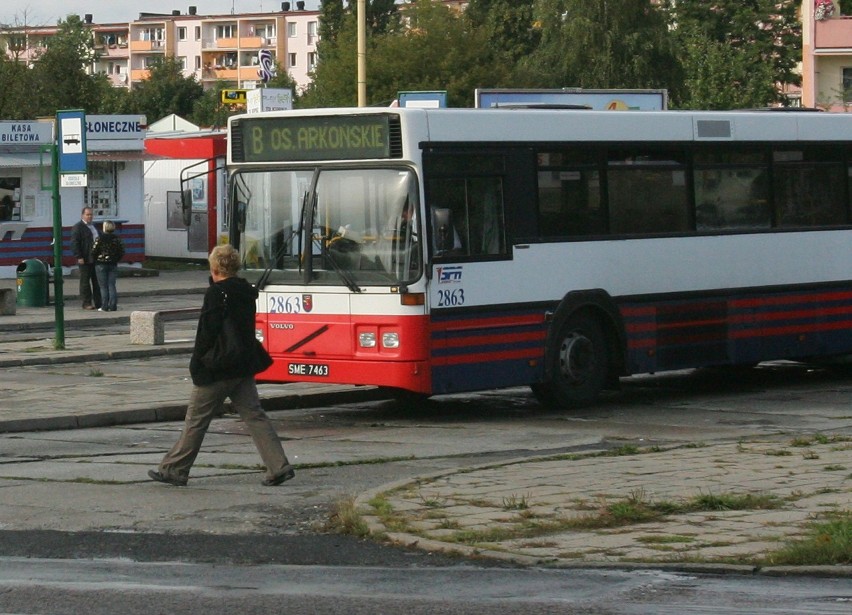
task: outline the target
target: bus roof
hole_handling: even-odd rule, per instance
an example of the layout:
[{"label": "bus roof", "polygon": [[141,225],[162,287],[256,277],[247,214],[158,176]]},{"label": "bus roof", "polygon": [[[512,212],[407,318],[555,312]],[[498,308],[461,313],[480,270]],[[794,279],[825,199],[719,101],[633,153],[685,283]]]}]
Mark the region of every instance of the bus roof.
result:
[{"label": "bus roof", "polygon": [[398,115],[405,133],[428,134],[428,142],[549,142],[570,141],[593,142],[628,141],[662,142],[677,141],[852,141],[852,115],[832,113],[768,113],[764,110],[728,111],[602,111],[575,109],[524,108],[482,109],[417,109],[365,107],[298,110],[236,116],[229,120],[283,116]]}]

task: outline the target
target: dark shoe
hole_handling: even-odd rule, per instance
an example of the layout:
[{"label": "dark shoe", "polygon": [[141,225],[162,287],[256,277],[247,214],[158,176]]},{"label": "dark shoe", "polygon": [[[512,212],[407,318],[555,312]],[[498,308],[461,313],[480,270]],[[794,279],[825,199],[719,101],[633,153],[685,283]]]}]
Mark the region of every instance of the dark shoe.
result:
[{"label": "dark shoe", "polygon": [[166,475],[158,471],[153,470],[149,470],[148,475],[152,480],[176,486],[186,486],[188,480],[174,477]]},{"label": "dark shoe", "polygon": [[262,485],[267,486],[277,486],[295,477],[295,471],[291,468],[282,474],[275,477],[271,479],[266,479],[262,481]]},{"label": "dark shoe", "polygon": [[94,310],[96,309],[95,306],[87,304],[82,305],[82,309],[87,310]]}]

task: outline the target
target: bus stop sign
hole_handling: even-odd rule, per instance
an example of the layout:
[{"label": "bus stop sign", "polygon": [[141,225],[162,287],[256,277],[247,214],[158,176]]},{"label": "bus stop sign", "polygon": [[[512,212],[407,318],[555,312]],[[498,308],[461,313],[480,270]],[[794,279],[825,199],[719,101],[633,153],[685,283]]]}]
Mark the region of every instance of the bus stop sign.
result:
[{"label": "bus stop sign", "polygon": [[61,187],[87,187],[87,157],[85,112],[81,110],[73,110],[69,111],[57,111],[57,129],[58,163]]}]

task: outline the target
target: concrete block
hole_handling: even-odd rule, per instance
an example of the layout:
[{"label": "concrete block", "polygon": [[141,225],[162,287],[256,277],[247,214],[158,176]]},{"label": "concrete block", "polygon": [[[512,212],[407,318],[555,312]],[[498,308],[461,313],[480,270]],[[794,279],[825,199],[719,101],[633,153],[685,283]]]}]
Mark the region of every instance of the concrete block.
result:
[{"label": "concrete block", "polygon": [[16,307],[17,293],[15,288],[0,288],[0,315],[16,315]]},{"label": "concrete block", "polygon": [[131,344],[157,345],[161,345],[165,343],[165,337],[164,322],[159,312],[153,311],[134,311],[131,313],[130,326],[130,332]]}]

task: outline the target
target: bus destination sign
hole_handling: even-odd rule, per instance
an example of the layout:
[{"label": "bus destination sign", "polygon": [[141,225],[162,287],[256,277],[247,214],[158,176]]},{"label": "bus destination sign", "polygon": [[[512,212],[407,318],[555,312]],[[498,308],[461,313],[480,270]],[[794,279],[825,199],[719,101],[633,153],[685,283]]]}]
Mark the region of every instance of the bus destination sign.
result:
[{"label": "bus destination sign", "polygon": [[369,159],[390,158],[389,120],[387,115],[359,115],[355,116],[289,117],[263,117],[242,119],[239,123],[244,152],[244,162],[314,161],[320,160]]}]

